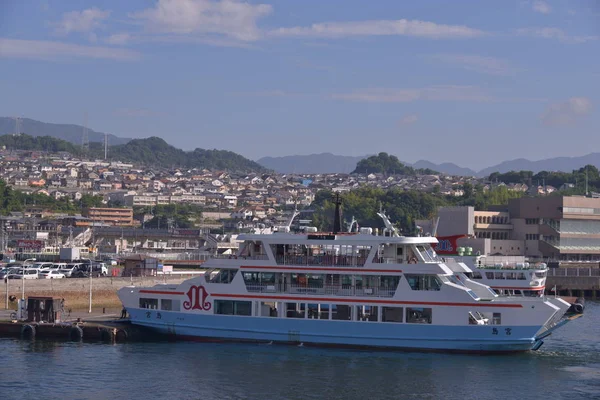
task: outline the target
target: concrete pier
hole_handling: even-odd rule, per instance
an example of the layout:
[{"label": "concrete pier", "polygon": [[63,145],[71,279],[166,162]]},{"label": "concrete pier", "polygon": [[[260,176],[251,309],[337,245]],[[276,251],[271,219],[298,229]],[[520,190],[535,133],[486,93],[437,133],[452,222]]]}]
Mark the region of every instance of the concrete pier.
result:
[{"label": "concrete pier", "polygon": [[43,339],[77,341],[115,343],[156,339],[162,338],[149,331],[129,323],[127,319],[116,319],[117,314],[87,314],[85,318],[74,317],[68,321],[63,321],[55,323],[42,323],[23,321],[11,321],[10,316],[11,311],[1,310],[0,315],[0,337],[12,337],[32,340],[37,339]]},{"label": "concrete pier", "polygon": [[555,295],[553,289],[556,288],[556,294],[564,296],[583,297],[587,299],[595,300],[600,299],[600,268],[596,267],[580,268],[552,268],[548,270],[548,276],[546,282],[546,287],[545,291],[547,295]]}]

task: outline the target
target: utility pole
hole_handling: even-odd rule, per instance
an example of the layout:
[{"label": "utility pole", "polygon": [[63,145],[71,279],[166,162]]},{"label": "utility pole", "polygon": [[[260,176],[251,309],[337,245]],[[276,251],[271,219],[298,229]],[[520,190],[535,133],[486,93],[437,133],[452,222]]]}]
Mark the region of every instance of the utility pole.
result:
[{"label": "utility pole", "polygon": [[84,124],[82,134],[82,152],[87,156],[89,152],[89,141],[87,123],[87,111],[84,115]]},{"label": "utility pole", "polygon": [[585,195],[587,198],[588,194],[588,169],[586,164],[585,177]]},{"label": "utility pole", "polygon": [[92,311],[92,280],[93,270],[91,261],[90,259],[89,268],[89,308],[88,313],[91,313]]},{"label": "utility pole", "polygon": [[107,160],[108,144],[108,134],[105,133],[104,138],[104,159]]}]

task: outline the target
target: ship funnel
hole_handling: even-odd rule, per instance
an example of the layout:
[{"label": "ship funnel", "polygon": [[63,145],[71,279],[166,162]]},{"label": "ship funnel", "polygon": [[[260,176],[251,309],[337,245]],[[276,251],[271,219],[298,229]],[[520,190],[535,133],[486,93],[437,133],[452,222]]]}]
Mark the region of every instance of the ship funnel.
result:
[{"label": "ship funnel", "polygon": [[337,233],[341,232],[342,228],[342,214],[341,207],[342,201],[340,196],[338,192],[337,194],[336,192],[334,200],[335,208],[334,222],[333,229],[333,233]]}]

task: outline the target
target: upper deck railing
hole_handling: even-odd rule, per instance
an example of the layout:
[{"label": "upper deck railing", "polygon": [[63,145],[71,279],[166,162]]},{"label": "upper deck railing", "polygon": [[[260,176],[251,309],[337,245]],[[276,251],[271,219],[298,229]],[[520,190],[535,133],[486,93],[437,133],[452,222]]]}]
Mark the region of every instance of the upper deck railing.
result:
[{"label": "upper deck railing", "polygon": [[313,266],[364,266],[367,257],[353,256],[323,255],[314,256],[296,255],[276,255],[276,261],[278,265],[295,265],[302,266],[300,265]]},{"label": "upper deck railing", "polygon": [[505,263],[501,262],[499,263],[490,263],[474,264],[478,269],[485,270],[496,270],[500,269],[505,270],[547,270],[548,268],[545,263],[530,263],[526,262],[522,263]]},{"label": "upper deck railing", "polygon": [[246,283],[247,292],[260,293],[278,293],[295,294],[318,295],[349,296],[384,297],[393,297],[397,288],[384,286],[368,287],[364,285],[338,284],[329,284],[317,285],[311,284],[303,285],[283,283]]}]

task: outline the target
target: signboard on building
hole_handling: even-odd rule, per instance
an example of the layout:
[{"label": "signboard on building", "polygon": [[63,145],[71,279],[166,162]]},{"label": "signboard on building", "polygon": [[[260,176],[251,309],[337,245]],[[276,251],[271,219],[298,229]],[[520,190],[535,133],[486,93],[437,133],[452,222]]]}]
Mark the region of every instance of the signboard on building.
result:
[{"label": "signboard on building", "polygon": [[466,237],[466,235],[455,235],[449,236],[437,237],[438,241],[437,245],[433,245],[435,252],[440,255],[452,255],[457,253],[458,244],[457,246],[457,240],[461,238]]},{"label": "signboard on building", "polygon": [[162,270],[164,274],[169,273],[169,274],[173,272],[173,266],[171,265],[163,265]]},{"label": "signboard on building", "polygon": [[40,251],[44,246],[44,241],[40,240],[31,240],[19,239],[21,240],[17,240],[17,248],[25,250],[36,250]]}]

